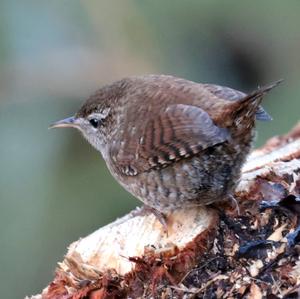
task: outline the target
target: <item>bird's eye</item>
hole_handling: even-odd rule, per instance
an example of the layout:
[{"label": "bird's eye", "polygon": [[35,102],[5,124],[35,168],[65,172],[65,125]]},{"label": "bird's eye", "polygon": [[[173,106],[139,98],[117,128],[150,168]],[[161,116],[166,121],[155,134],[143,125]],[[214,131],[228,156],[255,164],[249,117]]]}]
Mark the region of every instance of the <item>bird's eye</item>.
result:
[{"label": "bird's eye", "polygon": [[100,120],[96,119],[97,118],[93,118],[89,120],[90,123],[94,128],[98,128],[100,124]]}]

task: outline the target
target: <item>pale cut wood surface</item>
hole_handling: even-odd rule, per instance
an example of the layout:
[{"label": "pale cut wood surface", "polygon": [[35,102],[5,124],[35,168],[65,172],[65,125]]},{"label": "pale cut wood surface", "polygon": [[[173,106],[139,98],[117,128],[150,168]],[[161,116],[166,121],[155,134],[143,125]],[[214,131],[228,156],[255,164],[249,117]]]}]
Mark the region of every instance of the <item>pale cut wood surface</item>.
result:
[{"label": "pale cut wood surface", "polygon": [[168,217],[168,234],[165,233],[162,226],[153,214],[138,216],[127,215],[108,225],[101,228],[90,235],[70,245],[66,259],[73,259],[74,255],[76,260],[80,257],[82,263],[94,267],[97,271],[104,272],[109,269],[115,269],[118,274],[124,275],[132,270],[133,263],[128,260],[128,257],[138,257],[142,256],[147,248],[157,251],[165,251],[172,250],[175,246],[181,249],[196,238],[201,232],[208,228],[216,212],[211,209],[198,207],[191,209],[185,209],[177,211]]}]

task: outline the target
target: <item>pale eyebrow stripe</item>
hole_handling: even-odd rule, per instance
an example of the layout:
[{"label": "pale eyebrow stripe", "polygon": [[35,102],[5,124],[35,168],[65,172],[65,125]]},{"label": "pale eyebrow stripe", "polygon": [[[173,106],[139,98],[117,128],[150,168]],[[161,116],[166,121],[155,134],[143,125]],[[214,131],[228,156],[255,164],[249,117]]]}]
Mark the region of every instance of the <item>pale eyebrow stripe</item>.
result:
[{"label": "pale eyebrow stripe", "polygon": [[95,118],[105,119],[109,114],[110,108],[107,108],[105,109],[101,112],[96,112],[89,115],[90,118],[96,117]]}]

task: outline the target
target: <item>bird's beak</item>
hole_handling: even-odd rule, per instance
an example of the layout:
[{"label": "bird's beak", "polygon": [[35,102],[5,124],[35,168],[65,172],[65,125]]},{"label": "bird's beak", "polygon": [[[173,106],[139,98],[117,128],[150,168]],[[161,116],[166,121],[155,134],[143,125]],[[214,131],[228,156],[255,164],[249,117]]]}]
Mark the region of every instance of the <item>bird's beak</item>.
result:
[{"label": "bird's beak", "polygon": [[78,124],[76,121],[75,117],[71,116],[73,117],[66,118],[62,120],[58,121],[54,123],[49,126],[49,129],[55,128],[70,127],[74,128],[78,128],[79,125]]}]

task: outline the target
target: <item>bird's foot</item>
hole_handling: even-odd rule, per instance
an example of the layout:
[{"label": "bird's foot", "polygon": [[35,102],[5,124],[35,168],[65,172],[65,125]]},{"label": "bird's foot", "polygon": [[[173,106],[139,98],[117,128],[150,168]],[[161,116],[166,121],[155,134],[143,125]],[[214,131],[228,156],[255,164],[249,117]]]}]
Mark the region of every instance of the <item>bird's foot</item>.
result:
[{"label": "bird's foot", "polygon": [[133,211],[133,216],[142,216],[150,214],[153,214],[163,227],[164,233],[166,233],[168,235],[167,219],[166,215],[162,213],[156,209],[144,204],[142,207],[137,210]]},{"label": "bird's foot", "polygon": [[223,198],[222,201],[218,201],[211,204],[209,206],[217,210],[221,214],[229,214],[233,216],[240,216],[240,209],[239,204],[236,198],[231,194],[227,194],[226,197]]},{"label": "bird's foot", "polygon": [[239,217],[240,215],[240,210],[238,202],[235,197],[231,194],[229,194],[228,197],[231,201],[232,205],[235,207],[235,211]]}]

